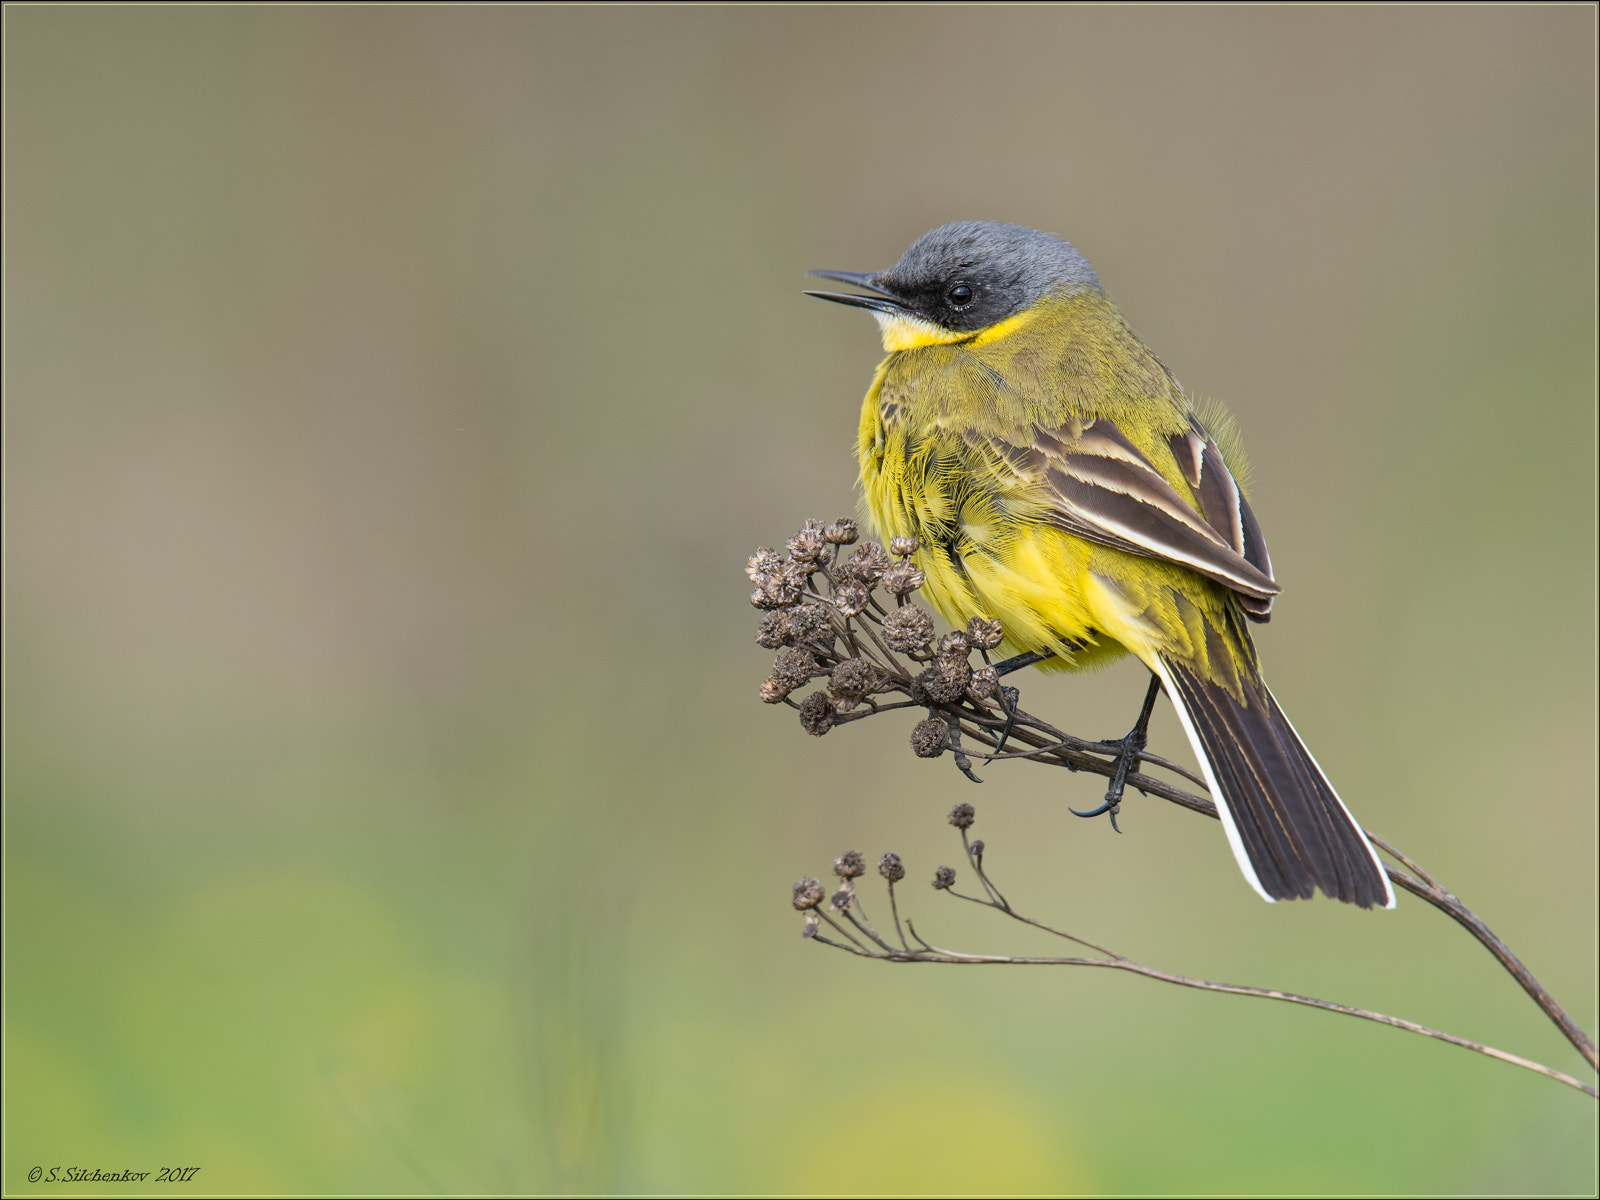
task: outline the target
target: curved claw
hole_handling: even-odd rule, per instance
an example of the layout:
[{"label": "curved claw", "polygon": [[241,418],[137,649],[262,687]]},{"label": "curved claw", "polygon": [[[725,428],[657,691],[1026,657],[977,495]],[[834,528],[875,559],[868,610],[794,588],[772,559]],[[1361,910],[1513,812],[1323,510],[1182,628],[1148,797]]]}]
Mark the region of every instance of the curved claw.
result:
[{"label": "curved claw", "polygon": [[980,784],[984,781],[973,773],[971,760],[962,749],[959,723],[952,720],[947,723],[946,745],[953,751],[954,762],[963,775],[971,782]]},{"label": "curved claw", "polygon": [[1147,728],[1156,698],[1160,693],[1160,680],[1153,673],[1139,717],[1133,729],[1124,738],[1103,740],[1097,744],[1109,752],[1115,752],[1116,757],[1104,803],[1088,813],[1071,810],[1075,815],[1086,818],[1109,813],[1112,828],[1119,833],[1117,818],[1129,774],[1137,770],[1141,754],[1147,743]]},{"label": "curved claw", "polygon": [[1091,818],[1105,814],[1109,814],[1111,824],[1114,831],[1120,834],[1121,830],[1117,823],[1117,817],[1120,810],[1120,801],[1107,801],[1099,807],[1084,813],[1069,807],[1069,812],[1081,818]]},{"label": "curved claw", "polygon": [[1017,688],[1003,685],[999,689],[1002,705],[1007,715],[992,753],[996,755],[1003,753],[1013,727],[1017,713],[1017,704],[1020,694]]}]

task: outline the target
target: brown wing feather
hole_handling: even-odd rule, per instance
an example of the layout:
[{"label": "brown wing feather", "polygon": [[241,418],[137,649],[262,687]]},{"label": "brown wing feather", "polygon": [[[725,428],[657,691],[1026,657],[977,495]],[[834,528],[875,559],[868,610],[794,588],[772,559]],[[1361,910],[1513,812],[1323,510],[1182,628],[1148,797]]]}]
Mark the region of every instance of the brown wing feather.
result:
[{"label": "brown wing feather", "polygon": [[1198,427],[1171,439],[1174,455],[1203,505],[1200,513],[1163,477],[1151,461],[1111,422],[1101,418],[1074,431],[1037,431],[1031,445],[999,444],[992,446],[1021,473],[1046,484],[1053,507],[1048,519],[1067,532],[1104,545],[1182,565],[1219,582],[1237,593],[1248,615],[1263,618],[1281,587],[1274,581],[1255,520],[1211,439]]},{"label": "brown wing feather", "polygon": [[[1204,519],[1238,554],[1268,578],[1272,578],[1271,563],[1259,525],[1247,500],[1229,471],[1214,440],[1192,416],[1189,429],[1168,439],[1175,458],[1199,500]],[[1240,593],[1240,599],[1247,616],[1259,623],[1269,620],[1273,600]]]}]

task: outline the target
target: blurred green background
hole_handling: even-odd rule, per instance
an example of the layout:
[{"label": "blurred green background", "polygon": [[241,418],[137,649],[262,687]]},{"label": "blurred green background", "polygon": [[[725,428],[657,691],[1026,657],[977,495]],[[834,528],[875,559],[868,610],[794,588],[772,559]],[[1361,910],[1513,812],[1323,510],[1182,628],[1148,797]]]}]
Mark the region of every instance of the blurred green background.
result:
[{"label": "blurred green background", "polygon": [[[1393,914],[1260,902],[1242,882],[1216,826],[1149,799],[1129,803],[1122,837],[1065,813],[1095,799],[1095,781],[1018,763],[978,788],[907,751],[908,716],[810,737],[755,696],[770,655],[753,644],[743,557],[854,505],[853,429],[879,348],[869,320],[801,297],[808,267],[882,268],[932,225],[977,216],[1057,230],[1087,253],[1139,331],[1191,389],[1232,404],[1256,461],[1254,495],[1287,593],[1258,643],[1279,695],[1356,812],[1472,903],[1589,1030],[1595,1030],[1595,14],[1593,8],[840,8],[10,8],[6,8],[6,1193],[29,1194],[28,1169],[202,1167],[196,1186],[227,1192],[1590,1192],[1595,1188],[1594,1103],[1545,1079],[1445,1046],[1350,1020],[1090,972],[883,967],[802,943],[788,888],[848,847],[906,856],[918,926],[940,943],[989,952],[1052,951],[920,885],[959,851],[942,814],[971,799],[998,875],[1025,908],[1165,968],[1388,1010],[1588,1075],[1576,1054],[1475,942],[1408,897]],[[1128,669],[1023,684],[1032,709],[1087,737],[1122,733],[1144,684]],[[1181,733],[1163,706],[1153,745],[1183,757]]]}]

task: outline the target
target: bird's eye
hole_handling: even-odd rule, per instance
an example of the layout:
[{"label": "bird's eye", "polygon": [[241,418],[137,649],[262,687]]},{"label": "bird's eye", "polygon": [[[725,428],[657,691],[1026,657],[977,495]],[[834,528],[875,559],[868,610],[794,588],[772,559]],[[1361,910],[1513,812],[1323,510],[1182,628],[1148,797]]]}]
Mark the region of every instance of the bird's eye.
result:
[{"label": "bird's eye", "polygon": [[947,293],[947,298],[952,307],[963,308],[970,304],[973,298],[973,289],[967,284],[962,283],[952,286]]}]

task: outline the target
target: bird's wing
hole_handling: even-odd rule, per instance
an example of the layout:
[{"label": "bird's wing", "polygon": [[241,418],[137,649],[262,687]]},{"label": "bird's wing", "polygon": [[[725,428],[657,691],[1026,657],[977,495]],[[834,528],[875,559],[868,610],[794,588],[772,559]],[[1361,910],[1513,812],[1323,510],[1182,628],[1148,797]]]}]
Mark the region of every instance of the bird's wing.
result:
[{"label": "bird's wing", "polygon": [[1259,525],[1212,438],[1196,420],[1168,440],[1172,454],[1199,501],[1199,511],[1171,485],[1150,460],[1112,421],[1099,419],[1068,430],[1035,430],[1030,444],[990,442],[1017,472],[1043,487],[1050,509],[1047,519],[1065,531],[1094,542],[1188,567],[1236,592],[1246,613],[1258,621],[1268,619],[1273,597],[1279,593]]}]

